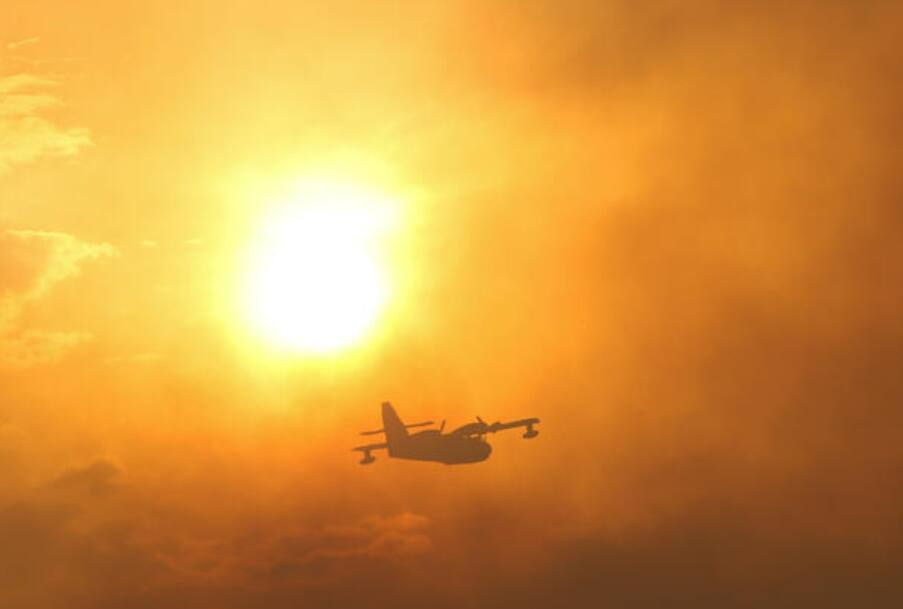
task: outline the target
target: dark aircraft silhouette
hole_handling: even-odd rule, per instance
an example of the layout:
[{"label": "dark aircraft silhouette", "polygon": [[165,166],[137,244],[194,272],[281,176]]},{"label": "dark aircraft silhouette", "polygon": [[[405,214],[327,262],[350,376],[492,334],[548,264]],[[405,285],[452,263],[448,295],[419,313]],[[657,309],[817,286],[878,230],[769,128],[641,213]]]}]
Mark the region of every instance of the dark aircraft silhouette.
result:
[{"label": "dark aircraft silhouette", "polygon": [[523,437],[527,439],[536,437],[538,433],[532,426],[540,422],[538,418],[529,418],[506,423],[496,422],[489,425],[477,416],[477,422],[467,424],[443,435],[445,421],[436,429],[425,430],[410,435],[406,429],[432,425],[433,421],[404,425],[389,402],[383,402],[382,408],[383,429],[372,431],[362,432],[361,435],[372,435],[385,433],[387,442],[357,446],[351,450],[363,452],[363,457],[360,463],[366,465],[376,460],[371,451],[378,449],[387,449],[389,457],[425,461],[434,461],[446,464],[457,464],[478,462],[488,459],[492,449],[484,438],[485,434],[518,427],[527,427]]}]

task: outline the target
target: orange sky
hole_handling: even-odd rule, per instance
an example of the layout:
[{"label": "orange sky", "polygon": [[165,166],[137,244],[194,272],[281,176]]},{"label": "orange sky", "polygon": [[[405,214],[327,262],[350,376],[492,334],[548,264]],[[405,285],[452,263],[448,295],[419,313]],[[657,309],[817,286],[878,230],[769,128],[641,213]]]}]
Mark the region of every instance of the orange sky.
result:
[{"label": "orange sky", "polygon": [[[375,607],[894,607],[899,604],[901,423],[900,227],[900,5],[891,2],[681,3],[582,2],[75,2],[11,0],[0,18],[0,606],[25,609]],[[322,175],[388,194],[402,219],[383,245],[394,289],[372,331],[347,349],[326,355],[290,354],[254,335],[239,312],[243,258],[259,227],[292,183]],[[390,398],[405,420],[541,417],[540,438],[525,444],[516,431],[494,437],[490,461],[457,467],[385,459],[363,468],[350,451],[360,430],[379,426],[378,404]]]}]

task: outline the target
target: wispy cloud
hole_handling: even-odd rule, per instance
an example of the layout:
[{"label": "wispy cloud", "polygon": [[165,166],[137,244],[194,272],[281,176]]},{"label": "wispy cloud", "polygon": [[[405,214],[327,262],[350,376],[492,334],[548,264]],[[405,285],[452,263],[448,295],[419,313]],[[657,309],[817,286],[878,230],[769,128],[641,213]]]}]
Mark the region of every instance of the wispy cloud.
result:
[{"label": "wispy cloud", "polygon": [[54,80],[32,74],[22,74],[0,77],[0,142],[4,142],[0,150],[0,173],[8,170],[12,165],[32,161],[45,156],[71,156],[93,143],[87,129],[61,127],[39,115],[42,111],[60,104],[60,98],[46,91],[58,83]]},{"label": "wispy cloud", "polygon": [[63,232],[33,230],[6,230],[0,237],[0,253],[4,253],[5,289],[0,288],[0,303],[14,301],[18,304],[39,298],[56,283],[79,274],[83,263],[118,254],[118,250],[109,243],[89,243]]},{"label": "wispy cloud", "polygon": [[21,47],[32,45],[40,43],[41,39],[39,36],[35,36],[7,43],[6,47],[10,50],[15,50]]},{"label": "wispy cloud", "polygon": [[90,333],[80,332],[51,332],[27,330],[19,333],[15,333],[5,336],[0,335],[0,367],[17,368],[25,368],[40,364],[56,363],[69,351],[76,346],[94,339]]},{"label": "wispy cloud", "polygon": [[108,365],[129,364],[143,364],[157,361],[163,358],[161,354],[153,352],[142,352],[129,355],[115,356],[107,357],[103,362]]},{"label": "wispy cloud", "polygon": [[22,91],[24,89],[28,89],[53,86],[59,83],[51,79],[41,77],[31,74],[23,74],[0,77],[0,94],[10,94]]},{"label": "wispy cloud", "polygon": [[60,57],[38,58],[33,59],[19,56],[10,56],[9,61],[20,64],[36,67],[55,64],[71,64],[84,61],[84,58],[80,57]]},{"label": "wispy cloud", "polygon": [[0,289],[0,365],[22,367],[57,361],[71,348],[92,339],[90,334],[78,331],[51,332],[18,327],[18,318],[28,305],[44,296],[54,285],[66,279],[78,276],[83,265],[88,262],[116,255],[119,250],[107,243],[88,243],[68,234],[59,232],[26,230],[8,230],[0,234],[0,275],[3,279]]}]

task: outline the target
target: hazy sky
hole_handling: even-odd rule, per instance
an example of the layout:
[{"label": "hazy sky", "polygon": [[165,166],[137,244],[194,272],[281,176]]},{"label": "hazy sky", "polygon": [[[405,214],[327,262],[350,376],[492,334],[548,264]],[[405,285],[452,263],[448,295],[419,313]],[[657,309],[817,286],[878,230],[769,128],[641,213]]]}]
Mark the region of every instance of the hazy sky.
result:
[{"label": "hazy sky", "polygon": [[[388,607],[756,608],[898,607],[903,566],[903,340],[901,46],[903,6],[892,1],[750,2],[588,1],[410,2],[6,1],[0,23],[0,606],[22,609]],[[259,226],[294,181],[320,175],[385,193],[398,204],[399,222],[385,244],[392,294],[371,332],[345,350],[319,355],[286,353],[253,333],[240,312],[243,257]],[[541,417],[540,438],[524,443],[515,431],[493,437],[490,461],[457,467],[385,459],[363,468],[351,451],[360,430],[379,427],[379,402],[389,399],[405,420]]]}]

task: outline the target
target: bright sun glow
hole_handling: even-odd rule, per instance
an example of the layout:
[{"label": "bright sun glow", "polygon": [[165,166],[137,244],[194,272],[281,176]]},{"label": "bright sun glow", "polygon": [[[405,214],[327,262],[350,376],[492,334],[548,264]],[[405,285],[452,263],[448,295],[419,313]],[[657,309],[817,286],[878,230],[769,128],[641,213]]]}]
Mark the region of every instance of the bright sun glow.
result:
[{"label": "bright sun glow", "polygon": [[288,202],[266,219],[251,251],[243,293],[245,314],[250,322],[264,337],[283,347],[302,352],[326,353],[349,346],[359,340],[374,326],[389,298],[389,281],[379,247],[381,239],[392,226],[395,208],[385,196],[349,184],[311,181],[299,185]]}]

